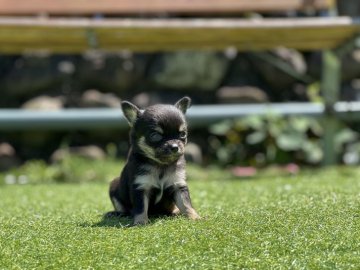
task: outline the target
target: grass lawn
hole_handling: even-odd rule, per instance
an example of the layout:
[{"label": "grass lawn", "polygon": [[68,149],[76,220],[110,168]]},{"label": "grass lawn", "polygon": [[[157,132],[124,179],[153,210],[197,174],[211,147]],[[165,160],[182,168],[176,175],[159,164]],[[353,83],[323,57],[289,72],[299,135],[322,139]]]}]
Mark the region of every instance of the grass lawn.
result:
[{"label": "grass lawn", "polygon": [[[360,269],[360,172],[356,169],[333,168],[320,171],[303,173],[297,176],[284,176],[262,177],[252,180],[221,179],[222,172],[207,174],[206,180],[190,181],[190,189],[195,207],[205,219],[194,222],[181,217],[153,219],[150,225],[141,227],[124,228],[130,221],[126,219],[102,220],[102,214],[111,209],[106,183],[4,185],[0,185],[0,269],[220,269]],[[198,173],[199,177],[206,174]],[[192,168],[193,174],[197,169]]]}]

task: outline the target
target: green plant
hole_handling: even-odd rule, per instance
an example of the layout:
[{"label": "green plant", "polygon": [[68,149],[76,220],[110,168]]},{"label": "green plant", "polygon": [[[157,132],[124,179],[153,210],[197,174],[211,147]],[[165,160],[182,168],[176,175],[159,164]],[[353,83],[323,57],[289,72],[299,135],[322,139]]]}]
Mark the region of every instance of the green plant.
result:
[{"label": "green plant", "polygon": [[[309,164],[319,164],[323,157],[322,143],[321,139],[325,131],[323,129],[320,122],[316,118],[301,116],[290,116],[286,117],[273,113],[269,113],[265,115],[255,115],[232,121],[228,120],[215,124],[210,127],[210,133],[214,135],[210,140],[210,146],[217,158],[222,164],[237,163],[247,163],[251,165],[261,166],[274,163],[284,163],[295,162]],[[339,131],[336,135],[335,145],[334,146],[338,153],[341,154],[345,145],[356,140],[357,134],[339,122]]]},{"label": "green plant", "polygon": [[123,165],[123,161],[117,160],[110,158],[103,160],[92,160],[68,154],[68,155],[58,162],[49,164],[42,160],[30,160],[18,168],[0,174],[0,183],[19,184],[32,184],[55,183],[74,183],[97,182],[108,182],[119,174],[120,170]]},{"label": "green plant", "polygon": [[[124,160],[120,160],[112,158],[108,158],[103,160],[90,160],[82,157],[78,157],[69,154],[57,163],[48,164],[42,160],[31,160],[19,167],[6,172],[0,173],[0,185],[5,184],[40,184],[71,183],[107,183],[119,175],[121,170],[124,165]],[[219,171],[216,166],[209,166],[205,171],[198,166],[190,163],[187,166],[187,178],[189,181],[198,180],[206,180],[212,177],[222,178],[224,181],[232,177],[230,172]]]}]

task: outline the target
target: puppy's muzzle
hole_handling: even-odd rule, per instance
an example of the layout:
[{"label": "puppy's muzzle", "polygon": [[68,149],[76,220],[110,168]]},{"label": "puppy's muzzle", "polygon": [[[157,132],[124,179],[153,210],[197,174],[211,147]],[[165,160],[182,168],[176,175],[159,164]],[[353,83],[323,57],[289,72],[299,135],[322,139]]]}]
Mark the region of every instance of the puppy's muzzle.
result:
[{"label": "puppy's muzzle", "polygon": [[163,162],[168,163],[174,162],[176,160],[182,155],[184,154],[184,145],[179,142],[175,141],[168,141],[157,153],[157,158]]},{"label": "puppy's muzzle", "polygon": [[169,148],[171,153],[174,154],[178,153],[180,148],[179,149],[179,145],[176,143],[174,143],[170,145]]},{"label": "puppy's muzzle", "polygon": [[184,152],[184,145],[177,141],[170,141],[164,145],[164,153],[165,155],[174,156],[179,156],[183,154]]}]

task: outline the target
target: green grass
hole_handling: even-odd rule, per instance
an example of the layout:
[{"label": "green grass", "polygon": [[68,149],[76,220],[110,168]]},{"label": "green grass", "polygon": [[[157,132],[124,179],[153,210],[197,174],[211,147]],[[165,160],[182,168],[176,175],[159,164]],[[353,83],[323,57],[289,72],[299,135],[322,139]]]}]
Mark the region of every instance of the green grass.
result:
[{"label": "green grass", "polygon": [[298,176],[264,177],[254,180],[230,180],[220,181],[223,173],[227,179],[229,174],[212,168],[212,173],[192,166],[188,172],[194,177],[205,177],[207,181],[190,181],[190,188],[195,207],[204,218],[198,222],[190,221],[182,217],[153,219],[149,226],[127,228],[128,219],[102,220],[102,214],[112,208],[107,195],[107,184],[103,182],[74,184],[1,185],[0,190],[0,269],[220,269],[360,269],[360,171],[355,169],[334,168],[315,172],[310,171]]}]

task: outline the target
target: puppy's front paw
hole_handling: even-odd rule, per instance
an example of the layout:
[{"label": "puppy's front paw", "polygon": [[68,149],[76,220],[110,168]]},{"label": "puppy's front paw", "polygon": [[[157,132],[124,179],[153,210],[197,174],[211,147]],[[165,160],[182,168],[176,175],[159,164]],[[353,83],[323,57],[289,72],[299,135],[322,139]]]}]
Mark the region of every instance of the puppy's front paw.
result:
[{"label": "puppy's front paw", "polygon": [[144,215],[138,215],[140,216],[135,216],[134,219],[132,226],[138,226],[145,225],[149,223],[149,219],[148,218],[143,216]]},{"label": "puppy's front paw", "polygon": [[188,216],[191,220],[200,220],[201,218],[197,213],[196,215],[192,215]]},{"label": "puppy's front paw", "polygon": [[171,215],[175,216],[181,214],[181,213],[178,207],[175,206],[171,213]]},{"label": "puppy's front paw", "polygon": [[187,217],[192,220],[197,220],[201,219],[201,218],[194,209],[190,209],[192,210],[187,213]]},{"label": "puppy's front paw", "polygon": [[148,224],[150,222],[146,221],[139,221],[135,222],[131,225],[134,226],[143,226]]},{"label": "puppy's front paw", "polygon": [[114,218],[126,216],[125,215],[123,212],[117,211],[111,211],[109,212],[108,212],[104,214],[104,218]]}]

